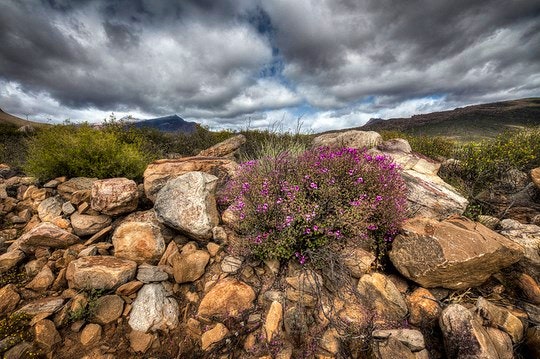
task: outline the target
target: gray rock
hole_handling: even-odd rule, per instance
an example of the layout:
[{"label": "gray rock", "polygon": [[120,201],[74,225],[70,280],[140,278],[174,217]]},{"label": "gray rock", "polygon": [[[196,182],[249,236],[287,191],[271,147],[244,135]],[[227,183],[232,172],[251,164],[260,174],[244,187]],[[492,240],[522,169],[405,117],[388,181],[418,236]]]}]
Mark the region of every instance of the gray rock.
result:
[{"label": "gray rock", "polygon": [[169,277],[167,273],[163,269],[158,266],[154,266],[147,264],[141,264],[138,268],[137,276],[137,280],[138,280],[144,283],[156,282],[167,281]]},{"label": "gray rock", "polygon": [[505,219],[500,222],[500,233],[520,245],[524,248],[524,257],[517,263],[520,270],[528,274],[537,281],[540,281],[540,226],[529,224],[524,224],[512,219]]},{"label": "gray rock", "polygon": [[380,144],[383,142],[381,135],[373,131],[365,131],[352,130],[348,131],[325,134],[315,137],[312,142],[312,147],[348,147],[361,149],[366,148],[371,148]]},{"label": "gray rock", "polygon": [[227,256],[222,260],[221,264],[221,268],[223,272],[228,273],[235,273],[240,269],[243,262],[243,259],[239,257],[231,256]]},{"label": "gray rock", "polygon": [[143,332],[161,330],[163,331],[175,329],[178,325],[179,310],[178,303],[172,298],[167,297],[166,291],[161,283],[152,283],[145,285],[140,289],[134,302],[132,308],[128,322],[132,329]]},{"label": "gray rock", "polygon": [[71,224],[75,234],[79,236],[88,236],[97,233],[110,225],[112,221],[110,216],[106,215],[92,215],[80,214],[76,212],[70,216]]},{"label": "gray rock", "polygon": [[64,202],[62,206],[62,211],[64,214],[69,216],[69,215],[73,214],[76,210],[72,203],[70,202]]},{"label": "gray rock", "polygon": [[38,205],[37,209],[40,220],[44,222],[51,221],[55,218],[61,216],[62,212],[62,208],[63,202],[60,196],[53,196],[55,197],[50,197],[44,200]]}]

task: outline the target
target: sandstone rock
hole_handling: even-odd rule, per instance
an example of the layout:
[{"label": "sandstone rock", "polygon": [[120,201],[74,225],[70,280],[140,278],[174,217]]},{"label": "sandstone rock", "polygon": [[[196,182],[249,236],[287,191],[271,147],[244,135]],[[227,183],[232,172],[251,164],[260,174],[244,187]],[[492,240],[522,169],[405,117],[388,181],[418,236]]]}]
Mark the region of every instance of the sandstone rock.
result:
[{"label": "sandstone rock", "polygon": [[192,157],[187,158],[159,160],[149,164],[144,173],[144,189],[148,199],[155,201],[156,195],[166,182],[189,172],[197,171],[204,172],[225,180],[229,177],[233,176],[238,166],[236,162],[228,159],[218,158]]},{"label": "sandstone rock", "polygon": [[167,225],[180,231],[190,237],[200,240],[208,240],[212,238],[212,228],[219,224],[219,216],[216,205],[214,194],[218,178],[203,172],[189,172],[166,183],[158,193],[156,197],[154,208],[158,220]]},{"label": "sandstone rock", "polygon": [[[93,182],[97,180],[97,178],[76,177],[68,180],[57,187],[58,193],[66,200],[71,202],[71,200],[74,193],[87,191],[88,195],[92,187]],[[75,204],[79,204],[79,202],[73,202]]]},{"label": "sandstone rock", "polygon": [[115,321],[120,318],[123,312],[124,308],[124,301],[119,296],[115,295],[106,295],[97,299],[96,301],[93,315],[91,317],[91,321],[98,324],[105,325],[109,324]]},{"label": "sandstone rock", "polygon": [[209,317],[215,315],[219,317],[236,316],[253,306],[253,302],[255,299],[255,293],[251,287],[245,283],[233,278],[226,278],[219,281],[204,297],[200,303],[198,310],[198,316]]},{"label": "sandstone rock", "polygon": [[412,325],[419,326],[427,326],[435,324],[441,313],[442,309],[437,300],[430,291],[424,288],[418,288],[408,297],[409,311],[409,321]]},{"label": "sandstone rock", "polygon": [[524,248],[524,256],[518,263],[518,268],[524,272],[532,276],[535,280],[540,281],[540,226],[522,224],[512,219],[505,219],[500,222],[501,229],[500,233],[520,245]]},{"label": "sandstone rock", "polygon": [[16,307],[20,300],[20,296],[15,285],[13,284],[8,284],[0,288],[0,313],[9,313],[13,311]]},{"label": "sandstone rock", "polygon": [[136,183],[132,180],[125,178],[113,178],[109,179],[95,181],[92,186],[91,195],[91,203],[92,209],[111,216],[132,212],[137,208],[138,202],[138,192]]},{"label": "sandstone rock", "polygon": [[483,328],[478,319],[473,316],[471,312],[464,307],[458,304],[452,304],[443,310],[439,323],[443,334],[447,357],[452,358],[499,358],[497,351],[485,329]]},{"label": "sandstone rock", "polygon": [[372,350],[376,358],[389,358],[412,359],[416,359],[416,355],[404,344],[394,337],[390,337],[384,341],[378,340],[372,342]]},{"label": "sandstone rock", "polygon": [[172,266],[172,257],[180,253],[179,252],[177,244],[173,241],[171,241],[167,246],[167,247],[160,260],[158,263],[159,266],[166,265]]},{"label": "sandstone rock", "polygon": [[211,257],[215,257],[218,253],[221,247],[221,246],[216,243],[210,242],[209,242],[206,247]]},{"label": "sandstone rock", "polygon": [[4,353],[4,359],[18,359],[27,358],[31,357],[35,350],[34,346],[28,342],[25,341],[21,343],[17,345],[16,345]]},{"label": "sandstone rock", "polygon": [[96,344],[101,340],[102,332],[102,327],[98,324],[90,323],[85,326],[80,335],[80,341],[83,346],[91,346]]},{"label": "sandstone rock", "polygon": [[264,325],[264,329],[266,334],[266,338],[267,342],[271,342],[275,334],[277,334],[280,328],[283,315],[283,309],[282,304],[276,301],[273,301],[268,311]]},{"label": "sandstone rock", "polygon": [[70,216],[71,224],[75,234],[79,236],[86,236],[95,234],[107,227],[111,224],[111,217],[106,215],[86,215],[75,212]]},{"label": "sandstone rock", "polygon": [[159,266],[154,266],[147,264],[143,264],[138,267],[137,277],[137,281],[138,280],[144,283],[157,282],[166,281],[169,279],[169,275]]},{"label": "sandstone rock", "polygon": [[59,196],[53,196],[55,197],[50,197],[42,201],[37,207],[38,215],[41,221],[46,222],[50,221],[55,218],[61,216],[62,212],[62,208],[63,202]]},{"label": "sandstone rock", "polygon": [[132,281],[127,283],[126,283],[117,288],[116,293],[116,294],[124,296],[129,296],[137,292],[137,291],[145,284],[139,281]]},{"label": "sandstone rock", "polygon": [[217,343],[226,337],[229,331],[222,323],[217,323],[213,328],[209,330],[202,334],[201,339],[201,348],[204,350],[210,350],[213,344]]},{"label": "sandstone rock", "polygon": [[36,343],[48,351],[51,351],[52,347],[58,343],[62,341],[61,337],[52,321],[45,319],[41,320],[34,326],[35,340]]},{"label": "sandstone rock", "polygon": [[64,202],[62,205],[62,213],[63,213],[68,216],[69,216],[75,212],[76,210],[72,203],[70,202]]},{"label": "sandstone rock", "polygon": [[0,274],[6,272],[17,265],[25,258],[25,254],[21,250],[15,249],[16,250],[9,251],[1,255],[0,256]]},{"label": "sandstone rock", "polygon": [[381,135],[373,131],[368,131],[348,130],[350,131],[332,133],[320,135],[314,138],[312,142],[312,147],[348,147],[361,149],[374,147],[383,142]]},{"label": "sandstone rock", "polygon": [[132,329],[144,332],[162,330],[162,331],[175,329],[178,325],[179,308],[177,302],[172,298],[168,298],[165,289],[161,283],[152,283],[150,284],[145,284],[139,291],[136,299],[133,303],[129,321],[128,322]]},{"label": "sandstone rock", "polygon": [[200,152],[197,156],[210,157],[232,157],[237,149],[238,150],[246,141],[246,136],[239,134],[223,141],[207,149]]},{"label": "sandstone rock", "polygon": [[46,264],[41,270],[26,286],[26,288],[36,291],[43,291],[50,287],[54,283],[55,277],[50,268]]},{"label": "sandstone rock", "polygon": [[134,330],[129,333],[130,346],[132,350],[136,352],[142,353],[146,353],[150,348],[154,339],[154,335],[135,330]]},{"label": "sandstone rock", "polygon": [[243,259],[240,257],[230,256],[226,256],[222,261],[220,264],[222,271],[226,273],[235,273],[240,269],[243,262]]},{"label": "sandstone rock", "polygon": [[538,167],[531,170],[530,175],[532,181],[536,186],[539,190],[540,188],[540,167]]},{"label": "sandstone rock", "polygon": [[25,313],[31,316],[34,316],[38,314],[46,313],[51,314],[56,312],[61,309],[64,303],[64,299],[56,297],[46,297],[48,298],[39,299],[27,304],[18,310],[17,312]]},{"label": "sandstone rock", "polygon": [[171,256],[170,261],[173,268],[173,272],[175,280],[179,284],[188,282],[192,282],[200,278],[204,274],[207,263],[208,264],[210,257],[209,253],[203,250],[198,250],[191,248],[189,244],[183,247],[182,252]]},{"label": "sandstone rock", "polygon": [[408,141],[404,139],[398,138],[393,138],[395,139],[390,139],[383,142],[377,146],[377,149],[383,152],[390,152],[395,153],[393,152],[411,153],[412,149]]},{"label": "sandstone rock", "polygon": [[528,301],[535,305],[540,305],[540,285],[530,276],[524,273],[521,273],[515,278],[514,283]]},{"label": "sandstone rock", "polygon": [[417,352],[423,350],[425,346],[424,338],[421,332],[417,330],[407,329],[393,329],[391,330],[377,330],[373,331],[372,335],[374,339],[387,339],[391,337],[396,339],[407,346],[412,352]]},{"label": "sandstone rock", "polygon": [[498,355],[498,359],[514,359],[513,347],[512,342],[509,335],[505,332],[491,327],[484,327]]},{"label": "sandstone rock", "polygon": [[352,247],[344,249],[342,254],[343,262],[354,278],[359,278],[363,275],[369,272],[374,261],[375,261],[375,257],[372,253],[359,248]]},{"label": "sandstone rock", "polygon": [[93,245],[90,246],[80,251],[78,255],[79,258],[83,257],[94,256],[98,254],[98,250],[97,246]]},{"label": "sandstone rock", "polygon": [[103,289],[107,290],[114,289],[123,284],[133,279],[135,276],[137,266],[136,262],[109,256],[97,256],[93,257],[84,257],[70,262],[67,269],[66,276],[70,288],[83,289]]},{"label": "sandstone rock", "polygon": [[362,298],[365,305],[372,308],[378,317],[390,320],[401,320],[407,315],[408,311],[405,301],[393,283],[393,282],[383,275],[378,273],[371,274],[367,274],[361,277],[357,287],[358,292]]},{"label": "sandstone rock", "polygon": [[518,343],[522,340],[524,333],[524,328],[521,321],[509,311],[501,307],[496,306],[485,299],[481,297],[479,297],[476,304],[477,310],[480,315],[484,320],[484,325],[502,330],[510,335],[513,343]]},{"label": "sandstone rock", "polygon": [[158,262],[165,250],[165,242],[158,227],[148,222],[124,222],[116,229],[112,237],[112,242],[115,249],[115,256],[121,258],[130,259],[140,264],[145,262],[153,264]]},{"label": "sandstone rock", "polygon": [[322,337],[320,341],[320,347],[335,356],[339,353],[340,347],[340,337],[338,332],[335,328],[331,328],[326,330]]},{"label": "sandstone rock", "polygon": [[426,288],[441,287],[452,289],[464,289],[482,284],[492,274],[518,261],[522,256],[523,248],[517,244],[479,224],[463,218],[453,218],[440,222],[427,218],[413,218],[406,223],[403,228],[403,234],[397,236],[393,243],[392,249],[389,254],[391,261],[401,274]]},{"label": "sandstone rock", "polygon": [[37,225],[19,238],[22,247],[31,246],[38,246],[56,248],[66,248],[72,245],[80,242],[79,237],[62,229],[54,224],[48,222],[44,222]]}]

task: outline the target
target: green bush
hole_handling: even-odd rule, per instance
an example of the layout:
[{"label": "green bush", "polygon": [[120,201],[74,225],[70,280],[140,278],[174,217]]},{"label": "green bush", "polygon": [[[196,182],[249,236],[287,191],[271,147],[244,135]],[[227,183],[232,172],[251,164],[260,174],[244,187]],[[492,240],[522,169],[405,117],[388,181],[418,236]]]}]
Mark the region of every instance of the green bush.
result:
[{"label": "green bush", "polygon": [[154,154],[150,155],[146,150],[146,142],[144,137],[133,133],[129,133],[117,128],[96,129],[87,124],[78,125],[66,124],[53,126],[49,128],[40,130],[30,141],[28,157],[24,168],[26,172],[43,180],[61,176],[78,177],[76,176],[105,178],[116,177],[140,178],[148,163],[154,158]]},{"label": "green bush", "polygon": [[382,258],[404,218],[406,204],[404,183],[395,164],[388,158],[381,155],[374,157],[366,152],[348,148],[336,150],[321,148],[307,151],[297,157],[285,152],[276,157],[243,163],[237,176],[228,184],[219,197],[220,204],[229,205],[232,210],[238,213],[239,219],[236,228],[247,240],[234,249],[246,255],[254,255],[261,259],[274,258],[285,260],[296,257],[302,265],[307,259],[308,253],[333,242],[356,241],[363,245],[371,246]]},{"label": "green bush", "polygon": [[33,135],[31,134],[27,134],[19,131],[17,126],[10,124],[0,124],[0,163],[6,163],[12,166],[20,166],[25,162],[27,151],[27,139]]},{"label": "green bush", "polygon": [[384,140],[395,138],[402,138],[407,140],[411,146],[412,150],[433,159],[437,160],[451,158],[454,154],[455,150],[458,145],[457,142],[448,138],[440,136],[412,135],[397,131],[382,131],[380,133]]}]

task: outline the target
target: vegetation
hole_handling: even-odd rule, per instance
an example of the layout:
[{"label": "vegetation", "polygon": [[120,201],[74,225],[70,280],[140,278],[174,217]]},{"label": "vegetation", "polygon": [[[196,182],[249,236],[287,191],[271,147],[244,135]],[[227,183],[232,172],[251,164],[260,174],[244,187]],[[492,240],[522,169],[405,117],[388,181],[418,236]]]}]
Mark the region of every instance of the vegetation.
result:
[{"label": "vegetation", "polygon": [[412,150],[416,152],[424,155],[433,159],[441,159],[453,157],[458,143],[455,141],[445,137],[439,136],[417,135],[419,136],[413,135],[398,131],[383,130],[380,133],[384,140],[395,138],[402,138],[407,140],[411,146]]},{"label": "vegetation", "polygon": [[27,150],[27,146],[26,139],[32,135],[18,130],[18,126],[8,123],[0,123],[0,163],[8,163],[16,167],[21,166],[25,161]]}]

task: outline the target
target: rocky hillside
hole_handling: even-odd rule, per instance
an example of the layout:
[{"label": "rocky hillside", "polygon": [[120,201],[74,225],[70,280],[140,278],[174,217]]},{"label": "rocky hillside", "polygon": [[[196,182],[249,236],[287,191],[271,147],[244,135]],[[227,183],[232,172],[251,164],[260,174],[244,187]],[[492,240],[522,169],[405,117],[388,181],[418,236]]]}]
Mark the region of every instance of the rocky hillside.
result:
[{"label": "rocky hillside", "polygon": [[7,113],[0,109],[0,125],[13,125],[17,127],[30,126],[35,127],[48,126],[47,124],[41,123],[25,120]]},{"label": "rocky hillside", "polygon": [[[50,358],[432,358],[540,358],[540,216],[531,214],[529,221],[483,217],[480,224],[462,216],[468,201],[437,175],[440,165],[413,154],[406,140],[383,141],[378,133],[353,131],[316,137],[314,145],[341,145],[361,148],[369,144],[372,153],[388,155],[401,165],[408,190],[409,218],[389,253],[390,262],[384,270],[374,265],[376,259],[370,249],[347,245],[338,248],[340,261],[319,269],[295,260],[286,262],[256,260],[229,251],[229,245],[242,239],[232,228],[238,219],[232,209],[219,210],[215,198],[216,190],[235,174],[238,165],[229,156],[243,141],[239,136],[193,157],[158,160],[147,167],[142,184],[128,179],[57,178],[43,184],[30,177],[14,176],[7,166],[0,166],[0,213],[3,223],[0,232],[0,354],[7,358],[45,357]],[[527,175],[526,187],[537,195],[540,190],[540,168]]]}]

